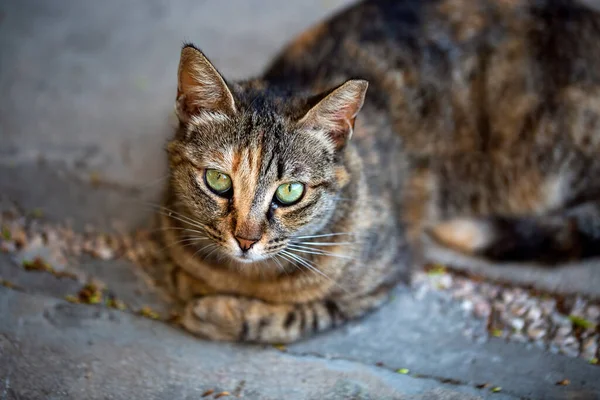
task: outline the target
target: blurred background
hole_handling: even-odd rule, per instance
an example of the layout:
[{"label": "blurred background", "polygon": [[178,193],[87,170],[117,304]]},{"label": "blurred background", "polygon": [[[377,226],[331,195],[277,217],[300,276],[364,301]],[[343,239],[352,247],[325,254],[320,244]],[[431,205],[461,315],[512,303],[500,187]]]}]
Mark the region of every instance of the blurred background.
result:
[{"label": "blurred background", "polygon": [[134,200],[142,196],[154,200],[165,175],[163,145],[172,132],[177,67],[182,43],[188,40],[199,46],[228,79],[244,78],[260,73],[277,51],[291,38],[316,21],[350,3],[346,0],[226,0],[126,0],[87,1],[75,0],[6,0],[0,2],[0,168],[0,192],[19,202],[26,209],[43,208],[46,216],[54,220],[72,219],[76,225],[90,222],[106,228],[114,218],[128,226],[138,225],[146,215]]}]

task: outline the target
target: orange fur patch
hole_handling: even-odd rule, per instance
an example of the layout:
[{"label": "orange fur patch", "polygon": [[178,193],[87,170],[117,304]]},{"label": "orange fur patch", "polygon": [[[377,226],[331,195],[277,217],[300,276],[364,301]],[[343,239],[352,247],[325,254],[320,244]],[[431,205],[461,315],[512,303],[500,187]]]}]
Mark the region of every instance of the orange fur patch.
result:
[{"label": "orange fur patch", "polygon": [[436,241],[445,246],[459,251],[466,254],[471,254],[490,243],[491,239],[491,235],[486,225],[482,223],[466,219],[457,219],[441,223],[435,226],[429,231],[431,235]]}]

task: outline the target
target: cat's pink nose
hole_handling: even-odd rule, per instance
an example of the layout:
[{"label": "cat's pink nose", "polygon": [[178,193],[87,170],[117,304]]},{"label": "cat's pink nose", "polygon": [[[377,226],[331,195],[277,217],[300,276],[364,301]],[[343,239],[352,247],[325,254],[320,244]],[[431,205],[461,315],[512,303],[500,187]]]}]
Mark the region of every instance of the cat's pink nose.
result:
[{"label": "cat's pink nose", "polygon": [[237,241],[240,247],[243,251],[248,251],[260,238],[253,239],[238,237],[237,235],[235,238]]}]

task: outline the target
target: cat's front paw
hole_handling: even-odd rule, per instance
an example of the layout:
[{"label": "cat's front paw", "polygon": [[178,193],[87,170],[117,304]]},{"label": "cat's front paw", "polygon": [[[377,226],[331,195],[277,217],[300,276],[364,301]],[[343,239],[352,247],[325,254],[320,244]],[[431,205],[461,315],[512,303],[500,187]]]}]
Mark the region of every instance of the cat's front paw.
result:
[{"label": "cat's front paw", "polygon": [[214,295],[204,297],[190,301],[186,306],[182,319],[182,325],[190,332],[207,339],[222,341],[235,341],[240,339],[244,334],[244,315],[246,303],[243,298],[231,296]]}]

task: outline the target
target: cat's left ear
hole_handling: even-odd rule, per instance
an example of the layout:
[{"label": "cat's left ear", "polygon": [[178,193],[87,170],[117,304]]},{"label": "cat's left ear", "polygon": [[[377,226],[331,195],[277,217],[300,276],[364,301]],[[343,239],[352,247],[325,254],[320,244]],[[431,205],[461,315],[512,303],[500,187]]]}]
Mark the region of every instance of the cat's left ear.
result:
[{"label": "cat's left ear", "polygon": [[231,116],[236,112],[235,102],[233,96],[224,79],[201,51],[190,45],[185,45],[181,52],[178,74],[178,84],[176,110],[179,117],[182,121],[188,121],[191,117],[200,115],[204,111]]},{"label": "cat's left ear", "polygon": [[343,148],[352,135],[355,119],[363,105],[368,86],[368,82],[365,80],[354,79],[346,82],[332,91],[309,110],[299,122],[300,126],[304,128],[322,130],[333,144],[337,150]]}]

